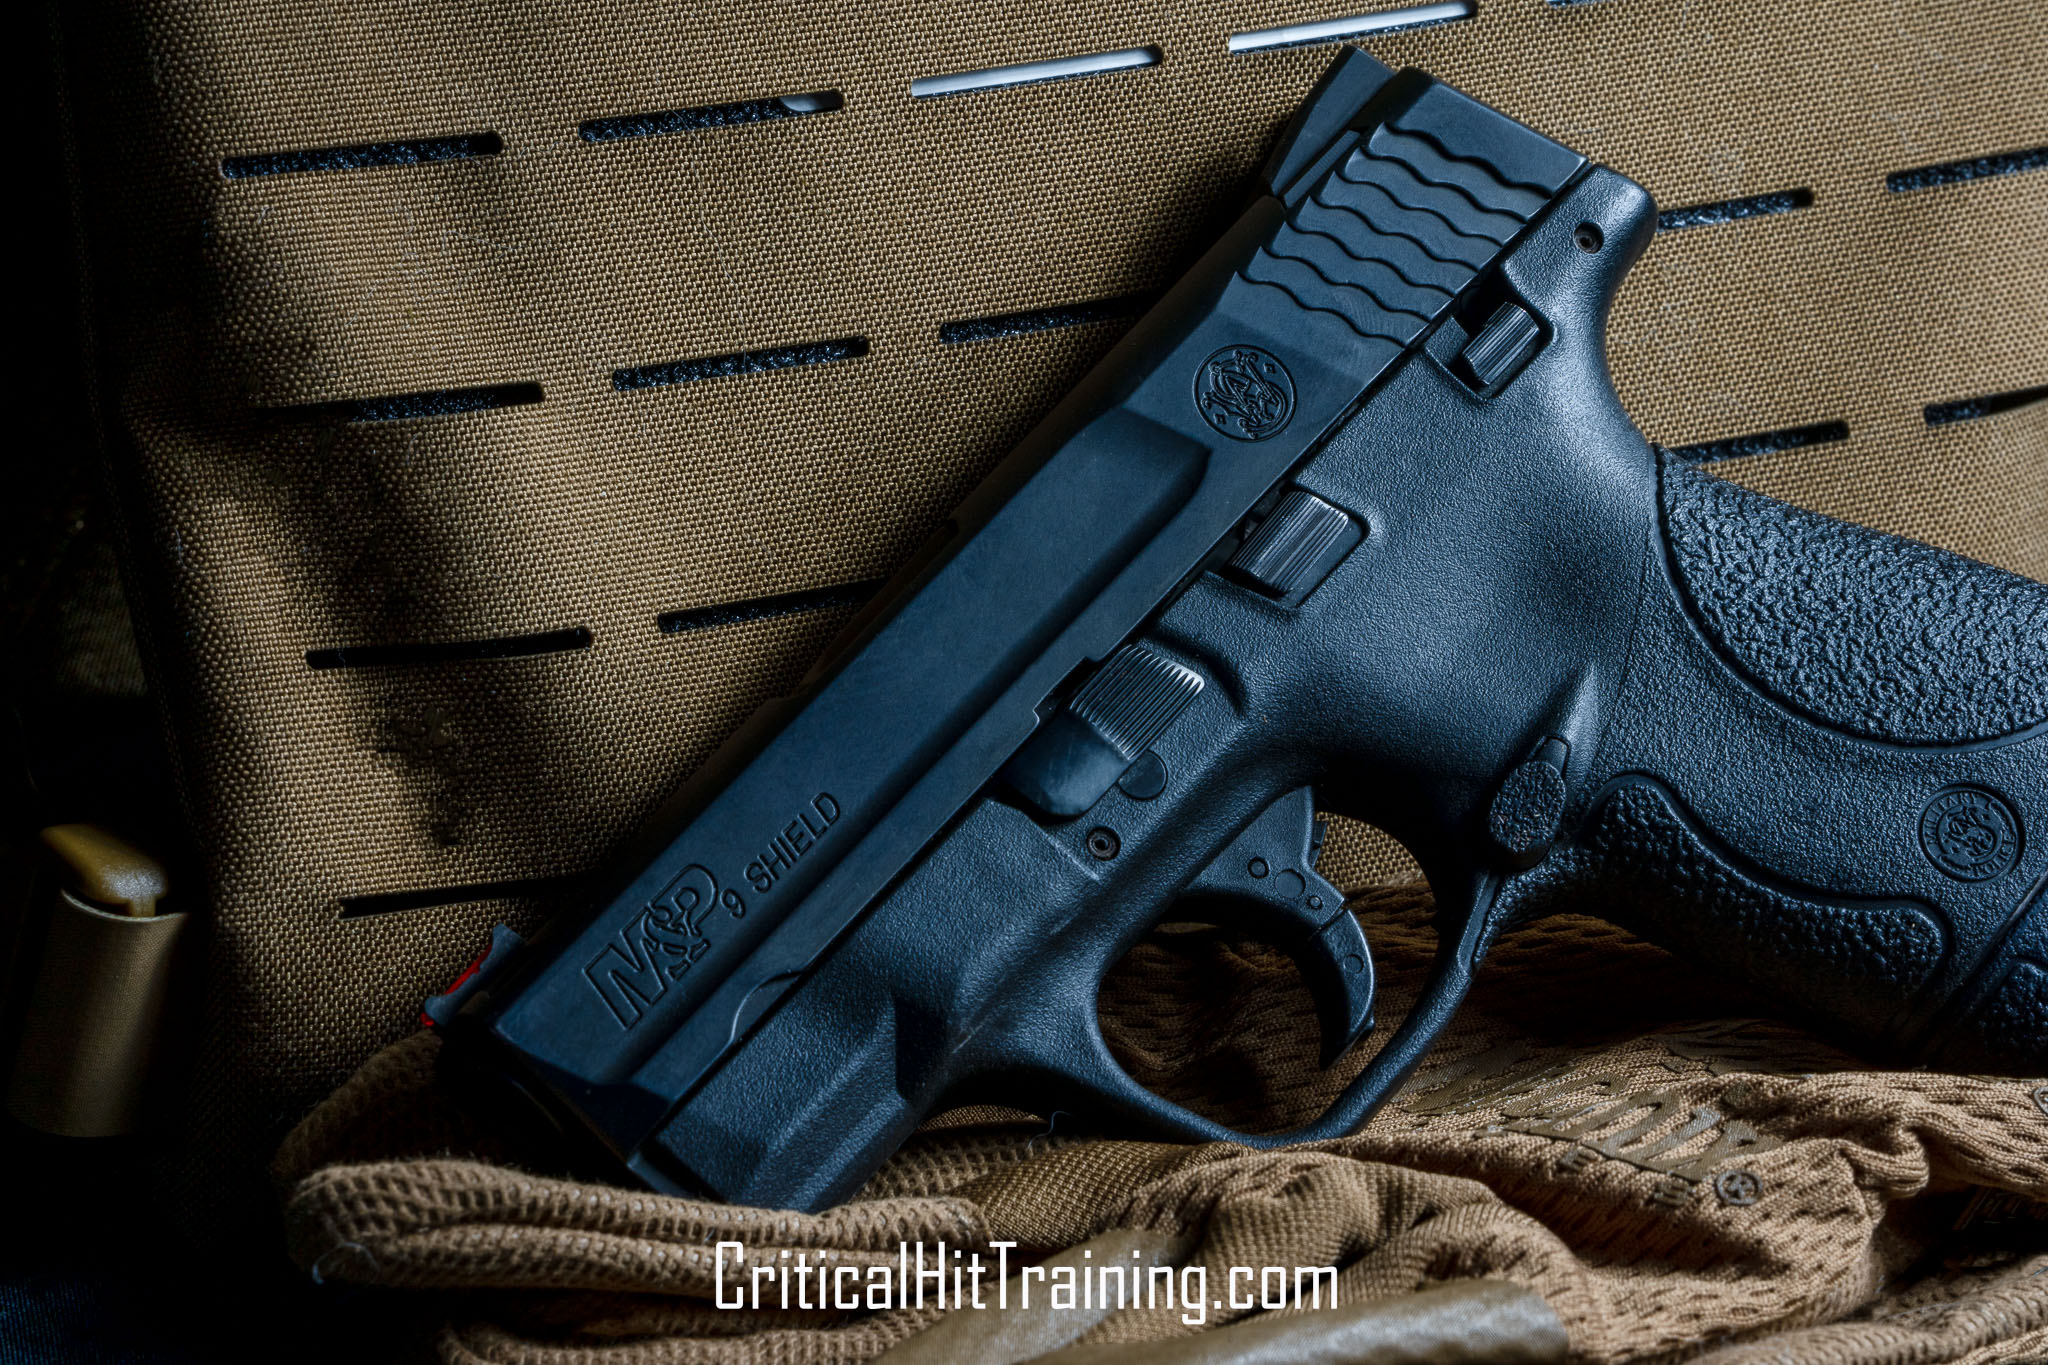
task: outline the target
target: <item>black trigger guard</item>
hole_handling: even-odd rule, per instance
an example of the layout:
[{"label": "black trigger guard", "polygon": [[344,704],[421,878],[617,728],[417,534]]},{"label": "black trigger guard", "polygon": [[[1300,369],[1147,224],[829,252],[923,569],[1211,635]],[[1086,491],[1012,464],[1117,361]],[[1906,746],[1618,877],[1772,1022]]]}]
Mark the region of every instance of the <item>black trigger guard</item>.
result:
[{"label": "black trigger guard", "polygon": [[1322,1042],[1322,1065],[1329,1066],[1373,1028],[1374,970],[1368,945],[1356,918],[1344,907],[1345,895],[1315,871],[1320,842],[1311,788],[1301,787],[1274,802],[1210,861],[1182,891],[1176,914],[1241,931],[1287,951],[1300,966],[1316,1002]]}]

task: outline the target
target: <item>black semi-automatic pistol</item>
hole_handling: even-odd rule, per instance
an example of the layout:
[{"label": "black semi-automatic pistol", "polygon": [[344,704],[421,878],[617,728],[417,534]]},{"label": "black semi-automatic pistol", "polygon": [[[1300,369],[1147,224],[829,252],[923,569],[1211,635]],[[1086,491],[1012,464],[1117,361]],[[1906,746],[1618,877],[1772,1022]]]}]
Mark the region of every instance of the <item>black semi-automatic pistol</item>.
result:
[{"label": "black semi-automatic pistol", "polygon": [[[1748,492],[1646,442],[1620,407],[1604,361],[1605,315],[1656,221],[1643,188],[1424,74],[1346,50],[1302,104],[1264,169],[1264,193],[943,526],[791,696],[768,704],[668,805],[602,891],[600,912],[527,946],[501,928],[483,968],[429,1005],[454,1067],[494,1077],[654,1188],[808,1210],[848,1198],[930,1112],[974,1099],[1078,1117],[1105,1131],[1266,1147],[1354,1131],[1417,1065],[1504,926],[1561,908],[1597,914],[1769,992],[1862,1048],[1972,1071],[2048,1073],[2048,586]],[[1322,1117],[1291,1132],[1243,1135],[1145,1090],[1111,1056],[1095,1014],[1103,974],[1162,919],[1241,925],[1293,953],[1314,990],[1327,1060],[1372,1028],[1374,966],[1359,923],[1315,866],[1318,809],[1370,821],[1412,851],[1435,893],[1441,946],[1419,1001]]]}]

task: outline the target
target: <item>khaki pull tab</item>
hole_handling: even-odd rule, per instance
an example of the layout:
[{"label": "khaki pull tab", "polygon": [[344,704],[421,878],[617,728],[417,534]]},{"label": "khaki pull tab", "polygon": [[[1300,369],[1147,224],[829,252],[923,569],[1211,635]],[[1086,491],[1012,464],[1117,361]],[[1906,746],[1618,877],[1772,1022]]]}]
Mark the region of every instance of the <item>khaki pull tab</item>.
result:
[{"label": "khaki pull tab", "polygon": [[102,1137],[132,1132],[138,1124],[145,1080],[163,1022],[173,950],[187,916],[156,913],[167,887],[164,869],[154,858],[94,825],[62,825],[41,832],[58,875],[41,956],[30,985],[20,1044],[6,1098],[9,1115],[32,1128],[61,1136]]}]

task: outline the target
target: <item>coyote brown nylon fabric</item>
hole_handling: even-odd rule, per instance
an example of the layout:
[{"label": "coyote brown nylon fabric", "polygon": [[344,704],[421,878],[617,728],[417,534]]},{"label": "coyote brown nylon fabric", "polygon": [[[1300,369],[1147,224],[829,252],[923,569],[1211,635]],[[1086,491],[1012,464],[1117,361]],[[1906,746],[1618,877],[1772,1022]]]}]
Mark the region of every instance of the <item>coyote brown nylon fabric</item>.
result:
[{"label": "coyote brown nylon fabric", "polygon": [[[830,1264],[894,1264],[902,1241],[977,1251],[1012,1240],[1023,1258],[1122,1233],[1156,1256],[1164,1234],[1219,1293],[1231,1266],[1335,1266],[1340,1306],[1485,1277],[1534,1289],[1558,1315],[1577,1361],[1712,1359],[1722,1365],[1932,1365],[2039,1357],[2048,1339],[2048,1085],[2033,1081],[1874,1071],[1787,1025],[1740,1017],[1753,1004],[1667,954],[1592,920],[1560,916],[1514,932],[1425,1070],[1357,1136],[1278,1152],[1099,1139],[984,1112],[929,1126],[849,1204],[816,1216],[717,1205],[549,1176],[544,1155],[516,1150],[437,1091],[433,1035],[410,1037],[375,1057],[296,1131],[276,1157],[293,1258],[325,1277],[413,1291],[456,1291],[438,1346],[444,1360],[499,1365],[862,1360],[933,1323],[934,1305],[857,1313],[713,1308],[715,1243],[741,1241],[752,1264],[787,1249]],[[1278,952],[1204,932],[1170,934],[1140,947],[1104,988],[1105,1031],[1128,1066],[1152,1087],[1229,1121],[1272,1129],[1318,1110],[1360,1063],[1319,1070],[1305,986]],[[1388,887],[1357,906],[1383,969],[1384,1012],[1396,1017],[1417,995],[1433,946],[1426,891]],[[1198,1330],[1163,1302],[1082,1323],[1079,1344],[1173,1338]],[[1204,1328],[1254,1316],[1213,1310]]]},{"label": "coyote brown nylon fabric", "polygon": [[[793,681],[846,608],[664,635],[657,614],[884,576],[1116,336],[1113,322],[947,346],[943,322],[1138,293],[1165,285],[1242,204],[1275,130],[1331,56],[1330,46],[1232,56],[1227,34],[1386,7],[1372,0],[1123,0],[1083,6],[562,2],[522,6],[93,0],[61,10],[98,342],[96,375],[140,631],[208,863],[211,955],[192,1131],[210,1208],[232,1207],[217,1185],[411,1020],[502,919],[525,931],[572,900],[550,879],[588,868],[761,699]],[[2048,466],[2042,405],[1930,430],[1921,406],[2048,383],[2048,175],[2033,171],[1898,195],[1887,173],[2048,143],[2048,32],[2025,0],[1977,4],[1487,0],[1470,20],[1367,42],[1388,63],[1419,65],[1645,183],[1666,207],[1810,188],[1810,208],[1661,235],[1617,304],[1609,346],[1620,394],[1651,438],[1675,445],[1841,420],[1848,440],[1728,464],[1731,478],[2040,576],[2048,574]],[[583,142],[581,121],[823,90],[844,96],[837,112],[618,141]],[[228,178],[224,158],[491,133],[500,151],[442,162]],[[915,77],[1139,46],[1159,49],[1152,68],[945,99],[911,99]],[[312,670],[309,650],[479,640],[580,628],[588,648],[502,660]],[[858,336],[861,358],[626,392],[612,386],[616,369]],[[349,402],[508,383],[539,385],[542,402],[411,420],[350,420]],[[1347,828],[1332,838],[1329,871],[1350,886],[1413,870],[1388,844]],[[345,900],[426,892],[405,911],[343,917]]]}]

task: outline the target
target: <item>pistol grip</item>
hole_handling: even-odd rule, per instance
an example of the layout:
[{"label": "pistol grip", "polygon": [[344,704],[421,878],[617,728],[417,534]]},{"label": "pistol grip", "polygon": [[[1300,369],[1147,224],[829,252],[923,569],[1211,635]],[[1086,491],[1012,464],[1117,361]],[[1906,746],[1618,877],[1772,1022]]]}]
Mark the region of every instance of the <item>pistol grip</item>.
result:
[{"label": "pistol grip", "polygon": [[1649,590],[1623,692],[1568,836],[1544,865],[1513,880],[1508,898],[1519,913],[1582,907],[1767,991],[1861,1049],[1876,1044],[1972,1070],[2048,1072],[2048,919],[2041,896],[2048,858],[2048,587],[1936,549],[1806,512],[1723,481],[1667,455],[1662,468],[1663,563]]}]

